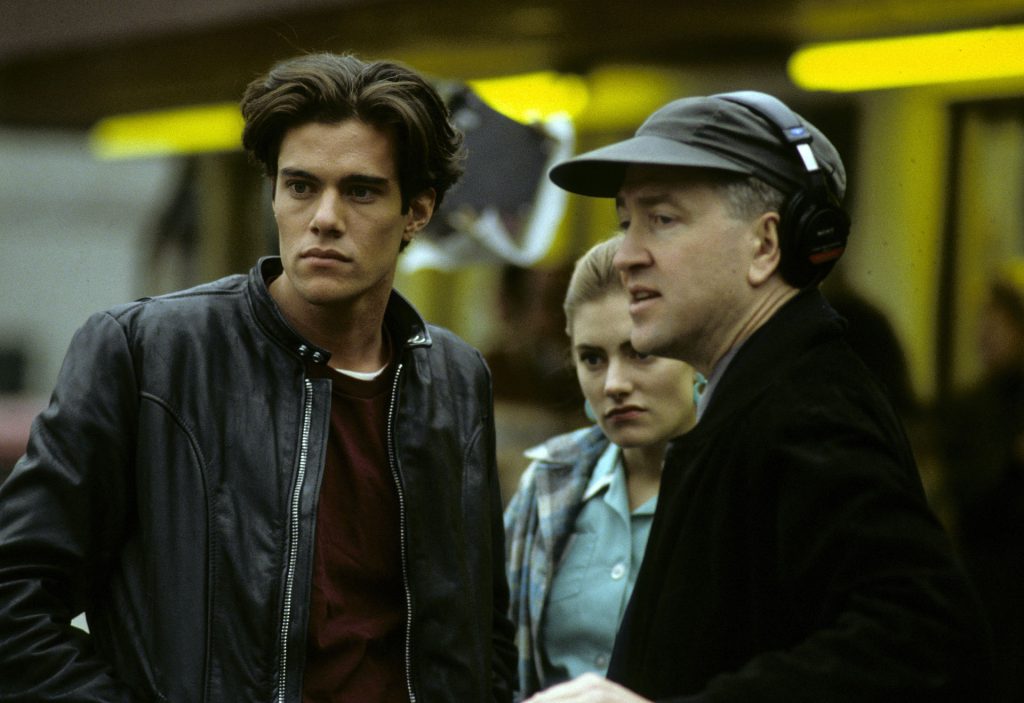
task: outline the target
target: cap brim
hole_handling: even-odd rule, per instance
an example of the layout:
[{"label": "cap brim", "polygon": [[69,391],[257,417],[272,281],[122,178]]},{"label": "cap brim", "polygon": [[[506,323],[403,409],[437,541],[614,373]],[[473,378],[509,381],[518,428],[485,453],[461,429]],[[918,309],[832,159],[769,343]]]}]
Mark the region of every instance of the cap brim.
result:
[{"label": "cap brim", "polygon": [[549,173],[549,177],[556,185],[570,192],[593,197],[615,197],[622,184],[628,165],[676,166],[722,170],[748,175],[750,171],[741,165],[701,148],[697,148],[671,139],[647,135],[642,135],[585,153],[554,166]]}]

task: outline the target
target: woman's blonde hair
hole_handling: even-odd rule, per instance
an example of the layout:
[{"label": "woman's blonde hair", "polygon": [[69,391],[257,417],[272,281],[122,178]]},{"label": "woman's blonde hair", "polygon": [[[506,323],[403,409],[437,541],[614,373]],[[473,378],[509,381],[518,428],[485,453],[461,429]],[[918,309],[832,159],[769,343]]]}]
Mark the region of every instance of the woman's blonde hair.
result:
[{"label": "woman's blonde hair", "polygon": [[613,263],[613,259],[624,238],[621,232],[614,236],[595,245],[576,261],[563,304],[563,309],[566,320],[566,333],[571,337],[575,314],[580,305],[601,299],[610,293],[624,290],[621,278]]}]

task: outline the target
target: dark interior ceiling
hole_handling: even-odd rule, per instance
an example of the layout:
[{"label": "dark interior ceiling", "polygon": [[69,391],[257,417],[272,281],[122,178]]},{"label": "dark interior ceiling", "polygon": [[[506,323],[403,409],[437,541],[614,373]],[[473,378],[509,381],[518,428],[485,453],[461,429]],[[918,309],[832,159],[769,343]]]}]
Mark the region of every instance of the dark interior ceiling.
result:
[{"label": "dark interior ceiling", "polygon": [[105,115],[175,106],[237,100],[246,83],[277,59],[312,50],[352,51],[365,56],[401,59],[434,76],[468,78],[544,69],[584,72],[606,62],[649,63],[700,70],[702,66],[754,63],[781,72],[793,47],[811,41],[1024,22],[1024,2],[1017,0],[538,0],[527,1],[283,0],[94,0],[0,1],[0,124],[83,129]]}]

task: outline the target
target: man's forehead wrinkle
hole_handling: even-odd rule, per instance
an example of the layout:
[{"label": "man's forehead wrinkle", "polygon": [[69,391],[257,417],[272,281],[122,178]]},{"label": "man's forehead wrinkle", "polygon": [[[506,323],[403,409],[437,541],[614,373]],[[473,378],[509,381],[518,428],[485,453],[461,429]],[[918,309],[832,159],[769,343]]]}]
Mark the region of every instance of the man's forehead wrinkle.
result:
[{"label": "man's forehead wrinkle", "polygon": [[626,205],[627,200],[636,205],[647,207],[668,203],[678,203],[678,196],[684,184],[671,184],[659,182],[649,182],[630,185],[625,185],[616,198],[616,206],[620,208]]}]

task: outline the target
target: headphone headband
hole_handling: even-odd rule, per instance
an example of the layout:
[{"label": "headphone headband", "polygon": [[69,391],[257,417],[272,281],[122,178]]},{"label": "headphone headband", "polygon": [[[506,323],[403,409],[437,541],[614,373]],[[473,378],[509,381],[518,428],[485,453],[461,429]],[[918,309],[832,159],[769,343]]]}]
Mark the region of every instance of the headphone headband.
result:
[{"label": "headphone headband", "polygon": [[775,126],[785,141],[795,147],[806,171],[811,174],[822,170],[811,147],[813,136],[811,132],[804,124],[800,117],[781,101],[773,96],[755,91],[736,91],[711,96],[738,104],[758,114]]},{"label": "headphone headband", "polygon": [[849,231],[849,218],[830,189],[827,175],[812,150],[813,134],[800,117],[781,101],[773,96],[755,91],[737,91],[711,96],[740,105],[760,116],[774,126],[785,144],[793,146],[808,177],[809,189],[800,189],[789,196],[780,213],[779,235],[782,254],[781,270],[784,278],[791,284],[801,288],[821,280],[844,252]]}]

